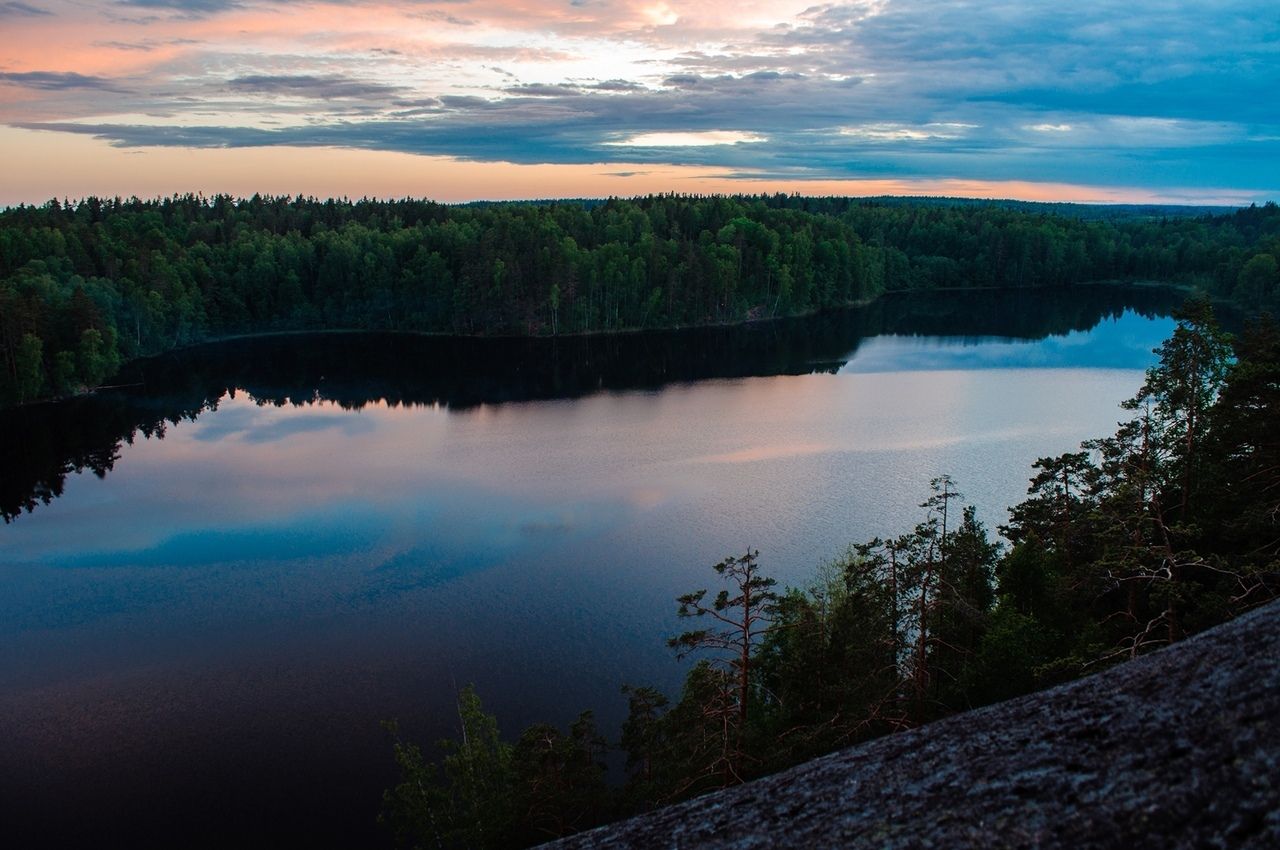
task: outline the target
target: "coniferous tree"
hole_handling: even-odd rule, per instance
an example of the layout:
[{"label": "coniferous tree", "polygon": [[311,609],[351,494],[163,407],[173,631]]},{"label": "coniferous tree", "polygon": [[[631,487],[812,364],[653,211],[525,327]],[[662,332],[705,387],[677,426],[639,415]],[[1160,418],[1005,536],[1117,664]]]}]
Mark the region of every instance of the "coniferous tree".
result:
[{"label": "coniferous tree", "polygon": [[753,658],[762,639],[774,629],[778,603],[775,580],[761,575],[758,563],[759,552],[749,549],[741,556],[731,556],[712,567],[730,586],[719,591],[710,605],[705,602],[706,590],[699,590],[678,597],[680,617],[703,619],[711,623],[709,627],[687,631],[667,642],[682,658],[692,652],[710,651],[714,654],[700,674],[698,699],[705,700],[704,710],[722,729],[720,746],[708,768],[713,772],[719,772],[725,785],[741,781],[752,758],[749,724],[754,696]]}]

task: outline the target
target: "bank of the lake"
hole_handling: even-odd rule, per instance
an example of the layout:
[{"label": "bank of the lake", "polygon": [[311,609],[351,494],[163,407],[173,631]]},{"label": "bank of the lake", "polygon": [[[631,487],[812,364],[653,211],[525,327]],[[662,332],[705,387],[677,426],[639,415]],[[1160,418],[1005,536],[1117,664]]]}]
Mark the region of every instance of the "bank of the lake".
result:
[{"label": "bank of the lake", "polygon": [[469,335],[553,336],[640,328],[700,327],[752,318],[795,316],[873,299],[888,291],[929,291],[978,287],[1051,288],[1109,279],[1175,281],[1254,307],[1275,302],[1280,212],[1273,204],[1217,216],[1088,220],[993,205],[893,205],[834,198],[661,196],[604,202],[455,207],[414,200],[354,203],[293,198],[209,199],[187,196],[153,201],[88,199],[71,206],[15,207],[0,214],[0,404],[14,404],[100,385],[124,362],[202,340],[244,333],[351,328],[373,331],[409,330]]},{"label": "bank of the lake", "polygon": [[991,528],[1024,492],[1031,462],[1110,429],[1172,325],[1160,293],[1091,287],[1086,290],[886,298],[856,310],[734,328],[583,338],[485,340],[351,334],[247,339],[140,361],[139,386],[0,414],[5,469],[0,554],[0,716],[11,733],[0,742],[8,834],[44,836],[52,844],[110,831],[136,846],[163,845],[172,834],[207,836],[209,844],[351,846],[384,840],[371,820],[396,773],[381,720],[399,718],[405,736],[427,742],[452,732],[454,687],[473,681],[509,730],[541,719],[563,725],[588,706],[612,736],[625,713],[623,682],[676,689],[685,669],[662,644],[677,629],[673,596],[704,583],[708,565],[745,546],[758,546],[771,575],[796,584],[850,542],[909,526],[933,476],[948,471]]}]

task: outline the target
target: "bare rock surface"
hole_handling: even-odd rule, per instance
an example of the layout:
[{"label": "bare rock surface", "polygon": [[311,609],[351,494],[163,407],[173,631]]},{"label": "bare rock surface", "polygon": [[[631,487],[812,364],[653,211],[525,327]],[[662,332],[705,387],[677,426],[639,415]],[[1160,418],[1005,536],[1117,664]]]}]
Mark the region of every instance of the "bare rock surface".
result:
[{"label": "bare rock surface", "polygon": [[1280,603],[1273,603],[1170,648],[1063,686],[967,713],[823,757],[781,773],[557,842],[558,848],[1127,848],[1280,848]]}]

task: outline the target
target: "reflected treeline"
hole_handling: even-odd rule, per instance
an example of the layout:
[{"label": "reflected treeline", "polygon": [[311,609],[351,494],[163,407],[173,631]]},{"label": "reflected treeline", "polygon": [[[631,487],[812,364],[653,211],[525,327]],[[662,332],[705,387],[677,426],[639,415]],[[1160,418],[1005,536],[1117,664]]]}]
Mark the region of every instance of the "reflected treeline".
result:
[{"label": "reflected treeline", "polygon": [[7,522],[61,495],[67,474],[88,470],[103,477],[120,457],[122,445],[141,437],[163,437],[168,426],[212,410],[227,393],[242,390],[261,405],[300,405],[326,401],[354,410],[375,402],[391,405],[440,405],[459,412],[483,404],[578,397],[605,390],[654,389],[670,383],[708,379],[833,372],[848,362],[864,339],[883,334],[1036,339],[1090,328],[1129,309],[1150,317],[1168,314],[1179,298],[1168,290],[1098,286],[1048,291],[979,291],[890,296],[864,307],[803,318],[732,327],[588,337],[487,339],[356,333],[324,333],[253,338],[214,343],[137,362],[121,371],[121,388],[60,402],[0,412],[0,512]]}]

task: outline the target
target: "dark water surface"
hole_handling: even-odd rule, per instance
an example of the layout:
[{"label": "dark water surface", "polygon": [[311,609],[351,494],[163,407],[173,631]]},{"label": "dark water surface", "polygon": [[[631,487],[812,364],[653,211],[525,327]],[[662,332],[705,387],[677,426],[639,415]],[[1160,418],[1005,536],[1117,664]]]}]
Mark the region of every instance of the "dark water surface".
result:
[{"label": "dark water surface", "polygon": [[979,293],[885,300],[863,310],[735,329],[552,341],[462,340],[345,334],[251,339],[204,347],[138,364],[126,379],[145,385],[0,415],[0,562],[0,830],[23,846],[68,846],[87,836],[97,846],[375,847],[384,841],[374,823],[381,791],[395,776],[382,719],[398,718],[407,735],[427,742],[451,731],[453,688],[472,681],[510,736],[532,721],[566,722],[591,707],[611,734],[625,713],[622,683],[656,684],[674,693],[684,673],[662,642],[676,627],[673,598],[714,578],[708,566],[728,554],[758,546],[766,570],[784,582],[803,583],[819,561],[866,537],[902,532],[916,523],[929,478],[948,471],[992,527],[1024,493],[1032,461],[1110,432],[1171,324],[1166,293],[1090,288],[1080,293]]}]

